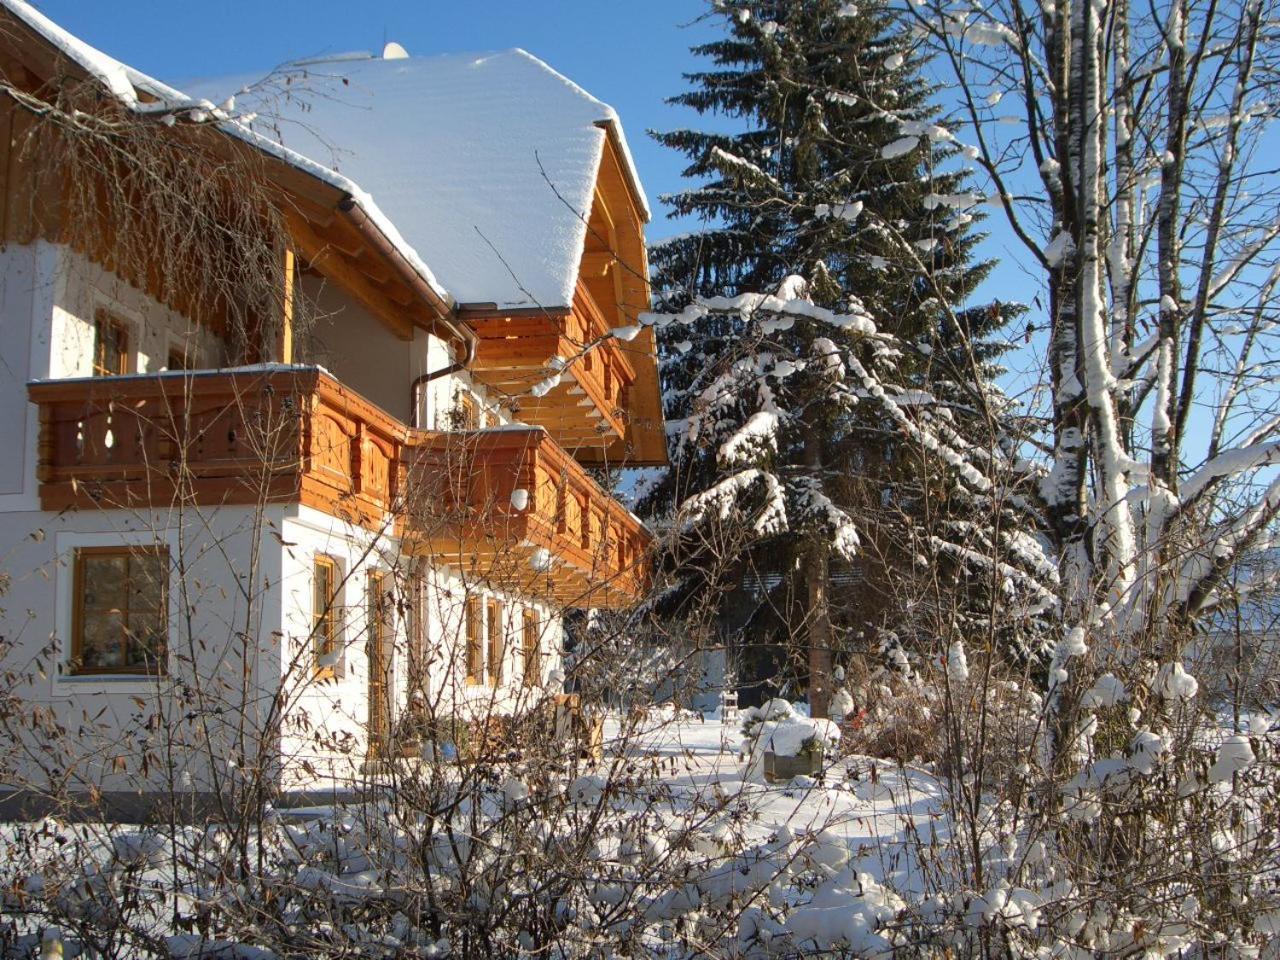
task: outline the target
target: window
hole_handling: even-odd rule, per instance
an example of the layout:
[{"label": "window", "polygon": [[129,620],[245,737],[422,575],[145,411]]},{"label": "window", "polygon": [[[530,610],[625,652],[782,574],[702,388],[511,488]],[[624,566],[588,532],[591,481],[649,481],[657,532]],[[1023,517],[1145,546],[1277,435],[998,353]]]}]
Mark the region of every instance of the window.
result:
[{"label": "window", "polygon": [[492,429],[500,426],[500,418],[496,409],[490,409],[485,412],[484,423],[485,429]]},{"label": "window", "polygon": [[482,641],[482,613],[481,602],[478,597],[468,597],[465,604],[466,664],[466,680],[468,684],[477,684],[482,682],[484,669],[484,651]]},{"label": "window", "polygon": [[411,700],[425,680],[425,671],[428,628],[426,623],[427,611],[425,574],[420,570],[413,577],[410,584],[409,613],[410,638],[408,648],[408,676]]},{"label": "window", "polygon": [[168,633],[168,551],[165,547],[77,548],[74,558],[74,599],[71,673],[76,674],[164,674]]},{"label": "window", "polygon": [[92,369],[94,376],[115,376],[129,373],[129,342],[128,329],[125,323],[104,310],[98,310],[95,319],[95,333]]},{"label": "window", "polygon": [[392,597],[387,584],[388,578],[386,572],[374,569],[367,574],[367,582],[366,611],[370,641],[376,645],[376,650],[383,651],[390,634],[392,619]]},{"label": "window", "polygon": [[523,621],[522,626],[523,632],[522,641],[524,668],[524,684],[529,687],[539,684],[541,677],[541,662],[538,619],[534,610],[526,609],[523,614]]},{"label": "window", "polygon": [[459,393],[454,417],[455,423],[455,429],[463,431],[474,431],[479,429],[479,406],[474,396],[469,393]]},{"label": "window", "polygon": [[313,619],[312,636],[315,676],[319,679],[336,678],[339,659],[340,623],[340,609],[338,591],[338,566],[334,559],[326,555],[317,555],[314,560],[313,573]]},{"label": "window", "polygon": [[489,683],[496,687],[502,682],[502,670],[505,653],[504,632],[504,606],[499,600],[491,600],[488,605],[487,632],[489,671]]},{"label": "window", "polygon": [[186,352],[183,348],[176,346],[171,346],[168,352],[167,363],[167,369],[171,371],[182,371],[190,369],[188,358]]}]

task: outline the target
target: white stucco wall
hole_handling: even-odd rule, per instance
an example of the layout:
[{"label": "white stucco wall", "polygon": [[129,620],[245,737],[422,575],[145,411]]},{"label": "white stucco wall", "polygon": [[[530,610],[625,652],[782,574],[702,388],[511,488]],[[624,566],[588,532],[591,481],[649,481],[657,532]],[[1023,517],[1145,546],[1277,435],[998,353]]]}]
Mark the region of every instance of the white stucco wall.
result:
[{"label": "white stucco wall", "polygon": [[[320,277],[305,274],[298,284],[310,318],[306,334],[300,334],[299,356],[305,361],[325,367],[344,383],[401,421],[411,422],[411,385],[418,376],[448,367],[455,359],[443,339],[416,328],[411,342],[400,339],[340,287]],[[504,424],[509,418],[496,399],[465,373],[453,373],[431,381],[421,393],[418,425],[436,430],[449,427],[448,416],[459,390],[469,392],[476,398],[481,411],[494,411]]]},{"label": "white stucco wall", "polygon": [[[0,671],[19,677],[11,692],[29,704],[47,708],[63,734],[32,736],[17,781],[3,767],[15,757],[0,749],[0,788],[25,780],[49,780],[59,770],[76,789],[128,790],[177,788],[216,791],[225,778],[274,754],[272,743],[261,744],[257,734],[279,720],[280,787],[290,790],[346,786],[366,775],[369,664],[366,647],[365,597],[368,571],[382,569],[398,588],[407,588],[409,561],[398,554],[398,544],[306,507],[221,507],[216,510],[144,513],[118,510],[0,513],[0,542],[7,550],[4,570],[14,579],[0,618],[0,634],[15,641],[0,651]],[[517,712],[547,694],[547,680],[561,665],[562,624],[546,606],[463,582],[454,572],[428,568],[423,599],[428,698],[436,716]],[[69,675],[74,553],[77,547],[165,544],[170,552],[169,657],[166,677]],[[463,609],[468,589],[483,601],[498,596],[508,622],[501,684],[467,684]],[[316,680],[311,644],[314,556],[321,552],[339,562],[340,604],[346,608],[335,678]],[[392,719],[400,717],[408,704],[408,661],[412,632],[408,615],[393,617]],[[527,607],[539,612],[541,681],[532,688],[525,685],[520,618]]]},{"label": "white stucco wall", "polygon": [[[0,787],[30,778],[61,779],[73,789],[133,790],[160,787],[217,791],[226,778],[276,752],[285,760],[282,786],[307,789],[328,778],[350,781],[365,758],[368,678],[363,622],[366,574],[379,567],[405,587],[410,566],[393,537],[381,537],[300,506],[189,508],[183,511],[80,510],[54,515],[40,510],[36,477],[37,409],[25,399],[27,380],[90,374],[95,310],[102,306],[130,325],[132,369],[146,372],[164,366],[170,346],[186,343],[204,365],[225,361],[218,340],[62,246],[41,243],[0,250],[0,445],[0,570],[12,581],[0,602],[0,671],[15,678],[11,688],[45,732],[0,747]],[[68,676],[74,553],[77,547],[165,543],[171,557],[169,667],[164,677]],[[462,607],[469,589],[486,601],[493,593],[450,570],[427,568],[422,607],[430,699],[436,712],[513,711],[545,694],[546,686],[525,687],[520,618],[526,605],[539,612],[542,683],[560,667],[561,625],[550,609],[525,599],[499,594],[507,621],[502,683],[467,684]],[[411,378],[452,361],[442,341],[419,330],[412,345],[397,340],[351,301],[326,293],[344,324],[331,341],[333,373],[396,416],[407,418]],[[313,559],[319,551],[339,560],[347,608],[341,669],[333,680],[317,681],[309,667]],[[433,381],[424,398],[424,425],[444,427],[458,389],[473,389],[464,375]],[[394,626],[393,719],[408,701],[409,618],[401,615]],[[281,739],[262,750],[257,738],[283,704]],[[482,390],[473,388],[483,410],[489,409]]]},{"label": "white stucco wall", "polygon": [[[460,712],[479,716],[488,711],[503,713],[517,712],[544,694],[550,677],[562,664],[563,632],[560,617],[544,603],[472,582],[451,568],[431,570],[425,604],[428,647],[432,655],[428,694],[438,713]],[[492,665],[488,660],[488,633],[482,630],[485,665],[483,684],[468,683],[466,666],[465,605],[467,595],[479,596],[484,617],[488,617],[489,599],[501,601],[504,621],[504,653],[500,683],[492,683]],[[523,613],[527,609],[535,612],[539,624],[540,672],[532,690],[524,683],[525,666],[522,648]]]},{"label": "white stucco wall", "polygon": [[51,352],[51,320],[59,248],[43,242],[31,245],[15,245],[0,249],[0,437],[9,455],[0,458],[0,509],[33,509],[36,505],[34,447],[37,425],[37,410],[26,402],[27,380],[48,376]]},{"label": "white stucco wall", "polygon": [[[262,518],[252,507],[224,507],[212,512],[93,510],[60,513],[0,512],[0,539],[12,585],[4,603],[0,631],[10,642],[0,650],[0,669],[16,678],[10,692],[47,710],[62,731],[28,735],[21,778],[63,776],[74,789],[131,790],[145,785],[214,790],[231,763],[252,763],[260,752],[257,733],[262,729],[279,673],[279,551],[255,550],[264,535],[259,519],[278,524],[282,507],[268,508]],[[80,547],[167,545],[170,559],[168,656],[166,675],[71,676],[69,668],[75,550]],[[0,765],[15,758],[0,752]]]},{"label": "white stucco wall", "polygon": [[52,318],[52,349],[48,377],[91,376],[95,316],[100,307],[124,323],[129,335],[130,372],[155,372],[166,368],[170,349],[178,349],[187,356],[189,366],[218,367],[225,363],[225,355],[219,340],[209,329],[185,318],[65,246],[57,246],[54,282],[55,300]]},{"label": "white stucco wall", "polygon": [[[415,640],[412,616],[422,616],[427,699],[434,715],[478,716],[488,712],[513,713],[546,695],[549,678],[561,667],[563,634],[560,618],[546,605],[463,580],[454,570],[428,566],[423,571],[422,607],[410,613],[415,559],[401,554],[395,538],[377,536],[311,508],[291,508],[281,531],[283,550],[281,587],[283,644],[282,675],[291,714],[281,745],[291,787],[358,778],[367,752],[369,662],[365,603],[369,572],[377,569],[390,577],[404,612],[393,617],[392,723],[408,709],[410,646]],[[468,593],[479,598],[486,613],[489,599],[501,599],[507,628],[502,683],[466,683],[464,609]],[[311,644],[314,607],[314,561],[319,553],[334,559],[339,567],[339,606],[346,609],[340,640],[341,654],[333,677],[316,678]],[[538,612],[541,668],[537,685],[525,686],[520,621],[526,607]],[[486,679],[492,666],[486,661]]]}]

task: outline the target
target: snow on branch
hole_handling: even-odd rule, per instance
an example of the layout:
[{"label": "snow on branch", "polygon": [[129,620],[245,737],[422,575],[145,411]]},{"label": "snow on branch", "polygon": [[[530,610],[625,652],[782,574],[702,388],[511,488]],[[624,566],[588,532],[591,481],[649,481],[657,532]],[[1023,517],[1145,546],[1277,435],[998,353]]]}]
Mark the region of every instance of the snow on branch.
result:
[{"label": "snow on branch", "polygon": [[1192,614],[1201,612],[1217,590],[1222,577],[1235,563],[1240,554],[1254,543],[1266,527],[1280,512],[1280,477],[1270,483],[1262,497],[1241,514],[1218,525],[1199,547],[1189,553],[1180,565],[1171,588],[1172,604],[1184,607]]},{"label": "snow on branch", "polygon": [[837,506],[819,487],[818,483],[812,478],[797,478],[794,484],[796,489],[797,511],[806,519],[822,527],[829,538],[831,550],[845,560],[853,560],[858,553],[861,543],[853,520],[846,511]]},{"label": "snow on branch", "polygon": [[721,170],[727,173],[732,172],[749,183],[766,184],[781,192],[782,188],[776,179],[754,163],[742,157],[730,153],[718,146],[714,146],[711,150],[711,156]]},{"label": "snow on branch", "polygon": [[1188,505],[1194,502],[1211,487],[1222,480],[1256,469],[1280,463],[1280,441],[1265,443],[1260,443],[1225,451],[1206,463],[1181,485],[1180,492],[1183,504]]},{"label": "snow on branch", "polygon": [[764,502],[752,524],[753,532],[761,536],[783,532],[789,527],[785,494],[781,483],[777,477],[761,469],[752,468],[733,474],[706,490],[687,499],[681,506],[685,528],[690,530],[713,516],[722,521],[730,519],[735,511],[748,509],[745,502],[750,493],[757,488],[763,488]]},{"label": "snow on branch", "polygon": [[877,334],[876,324],[860,302],[852,299],[849,312],[841,313],[816,305],[805,298],[751,293],[730,297],[701,298],[698,303],[704,310],[717,313],[737,314],[747,318],[755,314],[774,314],[789,317],[803,317],[827,324],[839,330],[869,336]]},{"label": "snow on branch", "polygon": [[918,441],[931,452],[939,455],[957,474],[964,482],[978,492],[989,492],[992,487],[991,481],[964,456],[948,444],[943,442],[935,433],[919,424],[906,414],[899,403],[890,397],[879,380],[869,373],[857,358],[849,355],[848,360],[851,371],[861,382],[864,389],[882,404],[887,413],[894,419],[907,434]]},{"label": "snow on branch", "polygon": [[778,415],[772,410],[760,410],[755,413],[721,445],[719,452],[720,459],[723,464],[731,466],[749,462],[764,453],[776,452],[777,445]]}]

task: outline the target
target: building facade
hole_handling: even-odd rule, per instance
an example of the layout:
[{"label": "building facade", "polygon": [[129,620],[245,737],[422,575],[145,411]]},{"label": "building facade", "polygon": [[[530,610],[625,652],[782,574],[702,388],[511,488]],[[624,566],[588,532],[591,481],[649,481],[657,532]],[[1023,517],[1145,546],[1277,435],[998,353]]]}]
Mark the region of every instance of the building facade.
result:
[{"label": "building facade", "polygon": [[[432,725],[533,710],[561,687],[562,611],[629,606],[648,585],[649,532],[593,479],[592,468],[663,463],[666,456],[652,333],[641,321],[649,299],[642,232],[649,212],[615,113],[523,50],[479,57],[348,56],[179,92],[85,45],[20,0],[0,3],[6,157],[0,287],[0,536],[6,574],[0,668],[9,681],[0,783],[119,793],[178,788],[214,794],[249,777],[282,791],[352,783],[383,761],[445,739]],[[169,182],[149,187],[142,144],[156,151]],[[185,243],[194,251],[189,272],[172,258]],[[251,192],[263,217],[237,215]],[[266,249],[265,268],[240,275]]]}]

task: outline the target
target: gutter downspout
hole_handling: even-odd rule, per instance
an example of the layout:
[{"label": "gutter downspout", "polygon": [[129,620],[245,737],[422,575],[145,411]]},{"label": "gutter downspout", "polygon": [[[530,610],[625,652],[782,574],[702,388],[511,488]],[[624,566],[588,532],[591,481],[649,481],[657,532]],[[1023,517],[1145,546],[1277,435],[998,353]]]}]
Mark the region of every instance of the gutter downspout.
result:
[{"label": "gutter downspout", "polygon": [[466,349],[463,358],[436,370],[425,373],[414,379],[411,384],[410,428],[420,429],[419,416],[421,390],[429,383],[444,376],[461,371],[469,366],[475,358],[476,348],[476,340],[473,336],[465,341]]}]

